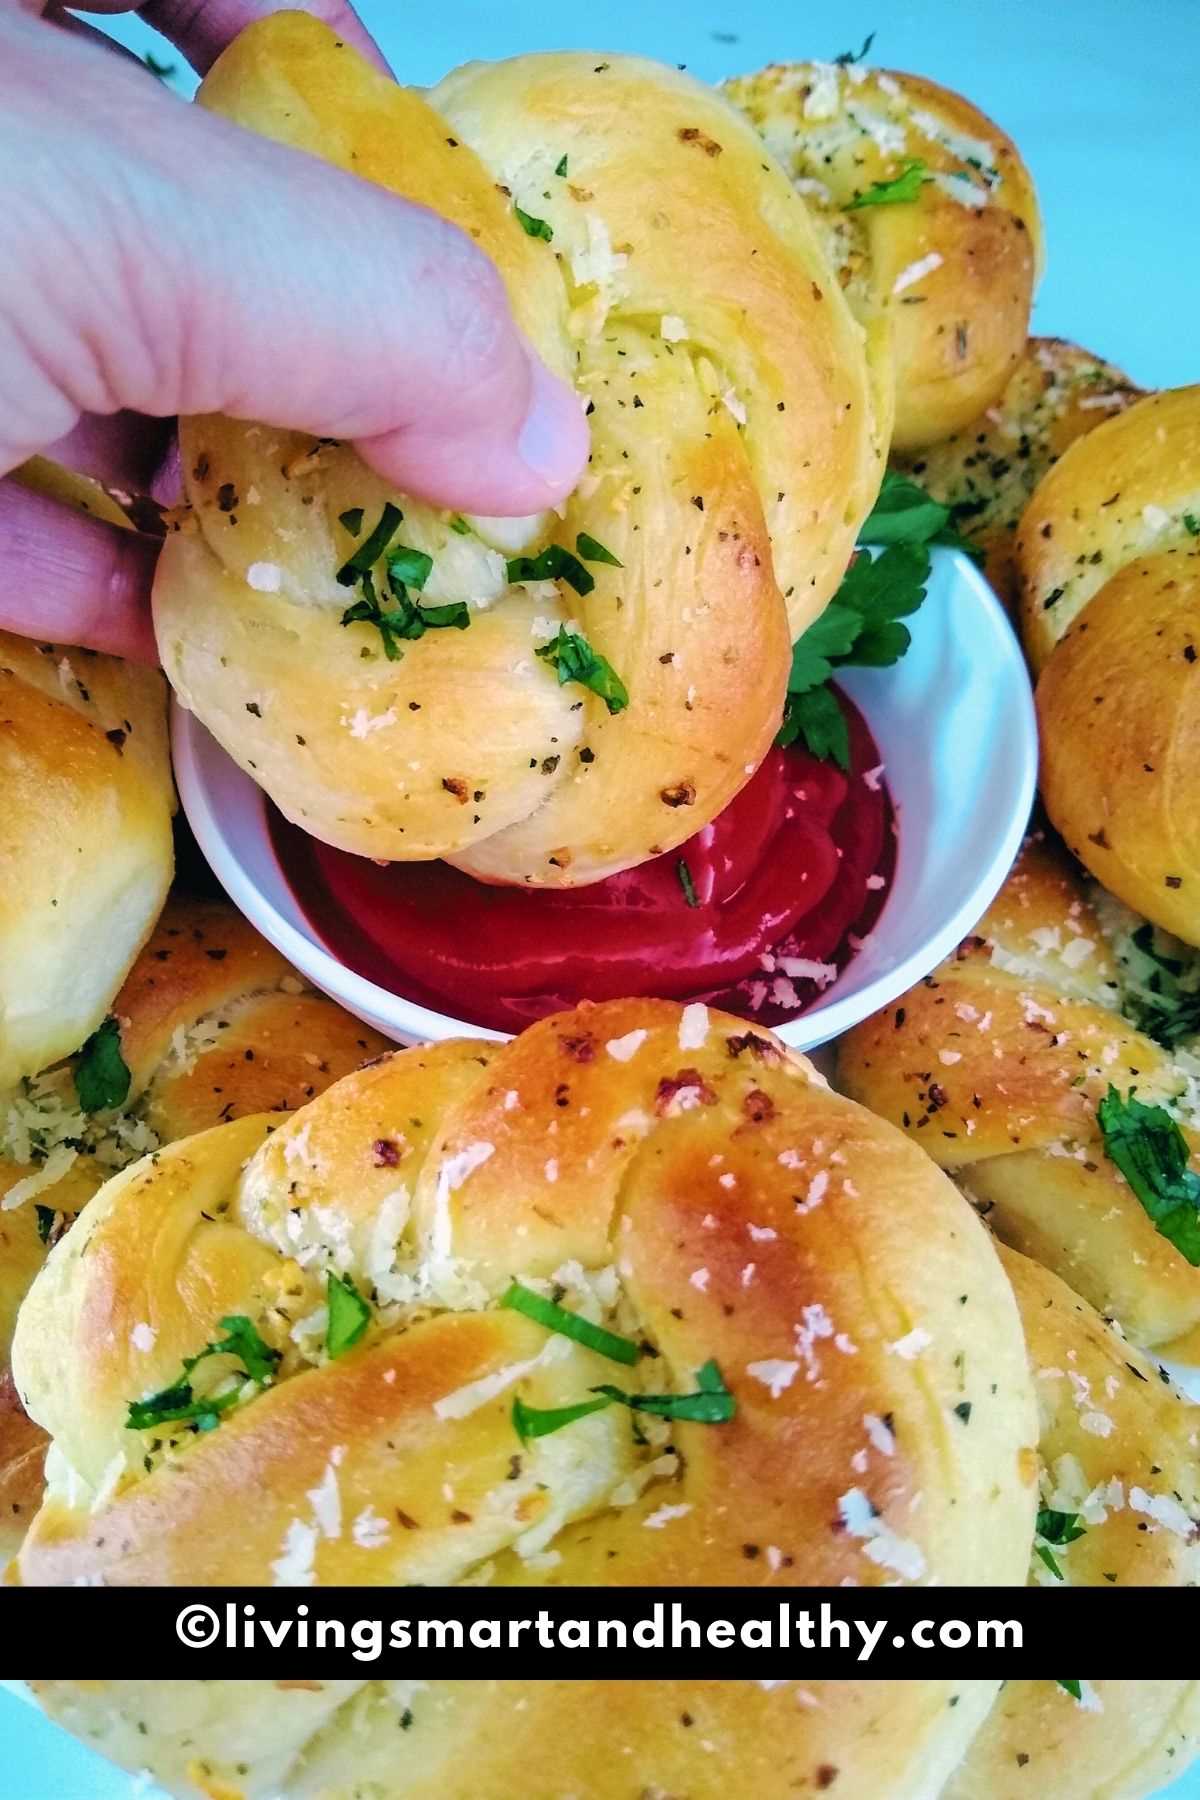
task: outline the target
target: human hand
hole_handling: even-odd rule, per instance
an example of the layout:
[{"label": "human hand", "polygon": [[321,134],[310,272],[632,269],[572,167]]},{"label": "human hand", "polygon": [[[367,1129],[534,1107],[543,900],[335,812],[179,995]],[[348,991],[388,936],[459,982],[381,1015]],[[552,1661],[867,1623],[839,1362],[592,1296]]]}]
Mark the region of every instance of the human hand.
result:
[{"label": "human hand", "polygon": [[[576,396],[548,373],[517,331],[498,274],[464,234],[435,215],[325,164],[251,135],[179,99],[64,12],[0,0],[0,476],[40,450],[115,484],[149,490],[161,472],[173,414],[216,411],[345,440],[400,489],[460,511],[522,515],[556,504],[572,488],[587,454],[587,431]],[[0,628],[154,660],[148,600],[155,544],[93,523],[8,480],[0,481]],[[242,26],[274,7],[269,0],[157,0],[139,10],[203,72]],[[317,0],[312,9],[381,64],[361,24],[340,0]]]}]

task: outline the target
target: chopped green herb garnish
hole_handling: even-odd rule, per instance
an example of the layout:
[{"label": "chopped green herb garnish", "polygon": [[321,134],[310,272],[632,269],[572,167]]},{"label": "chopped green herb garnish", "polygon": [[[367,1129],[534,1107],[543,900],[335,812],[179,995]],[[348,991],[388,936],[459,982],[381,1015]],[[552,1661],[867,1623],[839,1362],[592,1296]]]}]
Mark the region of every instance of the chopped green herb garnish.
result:
[{"label": "chopped green herb garnish", "polygon": [[372,1315],[371,1307],[359,1292],[350,1275],[329,1272],[327,1276],[327,1321],[325,1347],[330,1359],[337,1359],[360,1341],[371,1321]]},{"label": "chopped green herb garnish", "polygon": [[689,865],[686,859],[681,857],[676,861],[676,874],[687,904],[689,908],[698,908],[700,903]]},{"label": "chopped green herb garnish", "polygon": [[913,159],[905,164],[897,176],[889,180],[873,182],[867,190],[848,203],[844,210],[855,210],[878,205],[887,205],[914,202],[919,196],[922,185],[930,178],[926,173],[926,165],[922,159]]},{"label": "chopped green herb garnish", "polygon": [[545,220],[526,213],[514,203],[514,213],[524,232],[530,237],[548,242],[552,241],[553,231],[549,223]]},{"label": "chopped green herb garnish", "polygon": [[1120,954],[1126,977],[1123,1010],[1133,1023],[1168,1049],[1200,1033],[1200,959],[1192,949],[1146,922],[1132,930]]},{"label": "chopped green herb garnish", "polygon": [[511,559],[507,562],[507,577],[510,583],[563,579],[582,597],[594,590],[594,579],[577,558],[561,546],[551,545],[534,557],[523,556]]},{"label": "chopped green herb garnish", "polygon": [[1200,1266],[1200,1177],[1191,1169],[1189,1146],[1178,1124],[1164,1108],[1139,1102],[1132,1092],[1123,1100],[1112,1085],[1096,1110],[1107,1157],[1116,1165],[1160,1234],[1176,1247],[1192,1266]]},{"label": "chopped green herb garnish", "polygon": [[208,1358],[226,1355],[236,1358],[242,1365],[239,1373],[243,1381],[252,1381],[260,1388],[270,1385],[282,1355],[265,1343],[248,1317],[228,1314],[217,1322],[226,1336],[208,1344],[193,1357],[184,1359],[180,1378],[170,1386],[146,1398],[129,1403],[126,1428],[142,1431],[175,1422],[189,1422],[199,1431],[211,1430],[219,1424],[221,1415],[240,1399],[240,1389],[235,1387],[222,1394],[197,1398],[190,1379],[193,1370]]},{"label": "chopped green herb garnish", "polygon": [[607,1398],[601,1397],[559,1408],[543,1409],[529,1406],[518,1398],[514,1398],[511,1415],[514,1428],[522,1443],[526,1444],[532,1439],[552,1434],[581,1418],[607,1408],[611,1403]]},{"label": "chopped green herb garnish", "polygon": [[1056,1684],[1063,1689],[1077,1701],[1082,1698],[1080,1681],[1076,1681],[1058,1680]]},{"label": "chopped green herb garnish", "polygon": [[394,593],[401,588],[423,589],[433,567],[433,559],[428,554],[407,546],[397,545],[389,554],[386,566],[388,582]]},{"label": "chopped green herb garnish", "polygon": [[361,531],[364,513],[362,508],[357,507],[346,510],[339,515],[339,522],[351,536],[357,537]]},{"label": "chopped green herb garnish", "polygon": [[871,31],[866,37],[861,48],[856,54],[849,51],[841,53],[833,59],[836,66],[844,67],[858,63],[864,60],[868,54],[875,39],[876,33]]},{"label": "chopped green herb garnish", "polygon": [[554,171],[555,175],[561,178],[566,178],[568,171],[568,157],[565,153],[560,159]]},{"label": "chopped green herb garnish", "polygon": [[690,1394],[669,1394],[651,1395],[626,1392],[608,1384],[598,1385],[593,1391],[636,1412],[643,1412],[674,1420],[707,1423],[727,1422],[736,1415],[736,1400],[725,1384],[716,1363],[710,1360],[697,1373],[697,1392]]},{"label": "chopped green herb garnish", "polygon": [[1182,516],[1184,527],[1188,534],[1194,537],[1200,537],[1200,518],[1189,512],[1185,512]]},{"label": "chopped green herb garnish", "polygon": [[471,527],[461,515],[457,514],[451,517],[449,521],[450,529],[458,535],[470,535]]},{"label": "chopped green herb garnish", "polygon": [[579,556],[588,561],[605,563],[621,569],[623,565],[613,553],[588,534],[581,531],[577,536],[576,547]]},{"label": "chopped green herb garnish", "polygon": [[152,52],[148,51],[143,54],[143,60],[148,70],[159,79],[167,83],[175,73],[178,66],[175,62],[161,62]]},{"label": "chopped green herb garnish", "polygon": [[627,1392],[607,1383],[590,1389],[597,1398],[561,1408],[539,1410],[515,1399],[512,1410],[513,1425],[523,1443],[532,1438],[551,1434],[581,1418],[613,1404],[623,1405],[635,1413],[642,1412],[673,1420],[711,1424],[727,1422],[736,1415],[736,1400],[727,1388],[715,1362],[710,1360],[696,1373],[697,1391],[691,1394],[647,1395]]},{"label": "chopped green herb garnish", "polygon": [[1044,1544],[1035,1544],[1034,1548],[1036,1554],[1057,1580],[1061,1581],[1065,1580],[1061,1568],[1049,1547]]},{"label": "chopped green herb garnish", "polygon": [[83,1045],[75,1065],[73,1079],[80,1106],[85,1113],[90,1114],[115,1109],[124,1103],[129,1094],[132,1077],[122,1055],[119,1023],[113,1015],[109,1015]]},{"label": "chopped green herb garnish", "polygon": [[634,1341],[615,1334],[514,1281],[501,1299],[500,1306],[519,1312],[549,1330],[572,1339],[613,1361],[629,1366],[637,1362],[641,1354],[640,1347]]},{"label": "chopped green herb garnish", "polygon": [[1067,1545],[1086,1535],[1086,1527],[1081,1524],[1079,1514],[1050,1509],[1042,1509],[1037,1512],[1035,1526],[1036,1534],[1049,1543],[1057,1545]]},{"label": "chopped green herb garnish", "polygon": [[[374,624],[380,632],[387,660],[398,661],[402,656],[401,642],[419,639],[428,629],[467,629],[471,622],[470,607],[464,602],[453,602],[438,606],[424,606],[411,601],[402,582],[393,582],[389,568],[389,583],[393,588],[395,605],[381,606],[369,573],[364,573],[360,578],[364,596],[344,611],[341,617],[342,625],[358,622]],[[422,553],[410,552],[414,557]]]},{"label": "chopped green herb garnish", "polygon": [[390,502],[385,502],[379,522],[370,534],[337,572],[336,579],[340,585],[350,587],[371,570],[387,549],[403,517],[401,509]]},{"label": "chopped green herb garnish", "polygon": [[610,714],[617,714],[629,705],[629,696],[626,687],[608,660],[593,649],[585,638],[560,626],[556,639],[536,648],[535,654],[556,666],[560,685],[575,681],[588,688],[604,700]]}]

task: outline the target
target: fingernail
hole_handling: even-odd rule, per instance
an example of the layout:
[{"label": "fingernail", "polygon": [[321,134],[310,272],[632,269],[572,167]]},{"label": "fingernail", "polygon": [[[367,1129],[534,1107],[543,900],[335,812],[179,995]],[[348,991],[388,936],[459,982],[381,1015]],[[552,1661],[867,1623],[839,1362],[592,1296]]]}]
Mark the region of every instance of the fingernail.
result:
[{"label": "fingernail", "polygon": [[531,383],[529,408],[518,438],[517,449],[521,460],[558,497],[568,492],[577,480],[586,461],[588,449],[588,432],[578,394],[549,372],[537,356],[530,354]]}]

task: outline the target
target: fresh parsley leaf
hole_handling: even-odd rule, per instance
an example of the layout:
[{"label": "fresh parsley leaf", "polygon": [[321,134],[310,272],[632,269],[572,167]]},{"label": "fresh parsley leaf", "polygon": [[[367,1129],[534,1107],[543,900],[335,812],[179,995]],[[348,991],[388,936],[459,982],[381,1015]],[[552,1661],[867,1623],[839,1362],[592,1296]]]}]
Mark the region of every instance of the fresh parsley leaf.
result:
[{"label": "fresh parsley leaf", "polygon": [[179,1380],[159,1392],[129,1404],[126,1425],[128,1429],[145,1430],[176,1422],[191,1422],[199,1432],[213,1429],[220,1423],[220,1416],[240,1399],[239,1387],[218,1395],[196,1397],[190,1378],[195,1368],[208,1358],[226,1355],[239,1359],[241,1380],[254,1382],[260,1389],[271,1383],[282,1354],[266,1344],[249,1318],[243,1315],[228,1315],[217,1321],[225,1336],[208,1344],[192,1358],[185,1358]]},{"label": "fresh parsley leaf", "polygon": [[514,1280],[500,1301],[501,1306],[519,1312],[549,1330],[569,1338],[616,1362],[629,1366],[637,1362],[641,1354],[640,1347],[636,1342],[613,1333],[577,1314],[560,1306]]},{"label": "fresh parsley leaf", "polygon": [[958,549],[979,563],[984,554],[957,531],[954,520],[965,515],[963,505],[956,508],[933,499],[917,483],[893,470],[887,470],[875,504],[860,530],[859,542],[866,545],[886,547],[897,543],[936,544]]},{"label": "fresh parsley leaf", "polygon": [[697,1391],[691,1394],[671,1394],[651,1395],[636,1393],[630,1394],[609,1384],[602,1384],[591,1390],[636,1412],[643,1412],[674,1420],[707,1423],[729,1422],[736,1414],[736,1400],[725,1384],[716,1363],[710,1360],[696,1373]]},{"label": "fresh parsley leaf", "polygon": [[681,857],[676,861],[676,874],[688,908],[698,908],[700,904],[689,864],[685,858]]},{"label": "fresh parsley leaf", "polygon": [[1035,1526],[1036,1534],[1049,1543],[1057,1545],[1067,1545],[1086,1535],[1086,1527],[1080,1523],[1080,1516],[1076,1513],[1070,1513],[1052,1509],[1042,1509],[1037,1512]]},{"label": "fresh parsley leaf", "polygon": [[1057,1680],[1056,1685],[1063,1689],[1077,1701],[1081,1699],[1081,1681]]},{"label": "fresh parsley leaf", "polygon": [[923,183],[929,178],[926,173],[926,165],[922,159],[914,159],[905,163],[899,174],[892,179],[873,182],[869,188],[846,205],[843,210],[857,210],[872,206],[910,203],[917,200]]},{"label": "fresh parsley leaf", "polygon": [[363,508],[355,507],[346,510],[339,515],[339,522],[351,536],[357,537],[361,531],[364,515]]},{"label": "fresh parsley leaf", "polygon": [[775,741],[784,748],[801,738],[808,753],[819,760],[832,762],[846,774],[850,770],[850,747],[848,726],[832,686],[824,685],[788,698],[783,723]]},{"label": "fresh parsley leaf", "polygon": [[396,545],[389,554],[386,567],[389,586],[396,592],[397,587],[423,589],[433,566],[433,559],[428,554],[404,545]]},{"label": "fresh parsley leaf", "polygon": [[331,1271],[327,1276],[327,1321],[325,1347],[330,1359],[334,1361],[360,1341],[372,1319],[371,1307],[348,1274],[336,1274]]},{"label": "fresh parsley leaf", "polygon": [[83,1045],[74,1068],[74,1084],[80,1107],[88,1114],[112,1110],[122,1105],[128,1096],[131,1084],[131,1073],[122,1056],[119,1023],[113,1015],[109,1015]]},{"label": "fresh parsley leaf", "polygon": [[861,48],[857,54],[849,51],[841,53],[833,59],[836,66],[845,67],[863,61],[868,54],[877,34],[873,31],[866,36]]},{"label": "fresh parsley leaf", "polygon": [[559,579],[565,580],[581,597],[590,593],[595,587],[594,579],[577,558],[560,545],[550,545],[535,557],[523,556],[511,559],[507,562],[507,577],[510,583]]},{"label": "fresh parsley leaf", "polygon": [[837,699],[827,684],[836,666],[890,666],[904,654],[912,640],[909,631],[899,620],[914,613],[924,600],[931,565],[928,550],[920,543],[901,540],[888,545],[877,557],[861,551],[849,568],[835,598],[795,644],[783,722],[775,742],[784,748],[802,738],[809,753],[848,772],[850,760],[849,732]]},{"label": "fresh parsley leaf", "polygon": [[518,1398],[514,1398],[511,1415],[513,1426],[523,1445],[533,1439],[552,1434],[581,1418],[607,1408],[611,1403],[606,1396],[559,1408],[541,1409],[528,1405]]},{"label": "fresh parsley leaf", "polygon": [[1182,518],[1185,529],[1190,536],[1200,537],[1200,518],[1189,512],[1184,512]]},{"label": "fresh parsley leaf", "polygon": [[555,175],[561,178],[566,178],[568,171],[568,157],[565,153],[560,159],[554,170]]},{"label": "fresh parsley leaf", "polygon": [[617,714],[629,705],[628,690],[608,660],[593,649],[585,638],[561,625],[556,638],[536,648],[535,654],[556,666],[560,685],[575,681],[588,688],[604,700],[610,714]]},{"label": "fresh parsley leaf", "polygon": [[1061,1568],[1057,1560],[1048,1546],[1044,1544],[1035,1544],[1034,1549],[1038,1557],[1060,1583],[1065,1579]]},{"label": "fresh parsley leaf", "polygon": [[514,203],[514,213],[524,232],[532,238],[544,240],[549,243],[553,238],[553,229],[547,221],[527,213]]},{"label": "fresh parsley leaf", "polygon": [[588,561],[605,563],[620,569],[624,566],[614,554],[587,533],[581,532],[577,535],[576,548],[579,556]]},{"label": "fresh parsley leaf", "polygon": [[1141,1103],[1132,1092],[1123,1100],[1112,1085],[1096,1110],[1107,1157],[1117,1166],[1160,1234],[1175,1246],[1192,1266],[1200,1266],[1200,1177],[1191,1169],[1188,1144],[1178,1124],[1163,1107]]},{"label": "fresh parsley leaf", "polygon": [[390,502],[385,502],[378,524],[337,572],[336,579],[340,585],[350,587],[371,570],[387,549],[403,517],[401,509]]}]

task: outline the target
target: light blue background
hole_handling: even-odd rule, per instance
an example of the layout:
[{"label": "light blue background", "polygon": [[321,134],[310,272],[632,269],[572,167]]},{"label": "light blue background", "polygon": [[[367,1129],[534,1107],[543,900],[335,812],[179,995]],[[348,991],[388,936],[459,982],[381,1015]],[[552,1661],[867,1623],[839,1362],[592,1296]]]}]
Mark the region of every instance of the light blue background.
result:
[{"label": "light blue background", "polygon": [[[554,47],[632,50],[687,65],[704,80],[797,56],[831,57],[878,31],[872,62],[918,71],[965,93],[1012,134],[1032,169],[1045,212],[1048,258],[1033,324],[1039,332],[1069,336],[1120,365],[1145,386],[1200,381],[1197,305],[1200,285],[1200,7],[1196,0],[1066,0],[1032,5],[1025,0],[924,0],[796,6],[729,0],[600,0],[579,11],[542,0],[507,0],[502,4],[362,0],[361,11],[403,79],[429,83],[459,60]],[[132,1785],[48,1725],[13,1696],[0,1692],[0,1795],[5,1800],[130,1800]],[[172,56],[142,25],[121,21],[117,34],[140,51],[153,44],[159,56]],[[1200,1800],[1200,1774],[1172,1789],[1172,1800]]]}]

